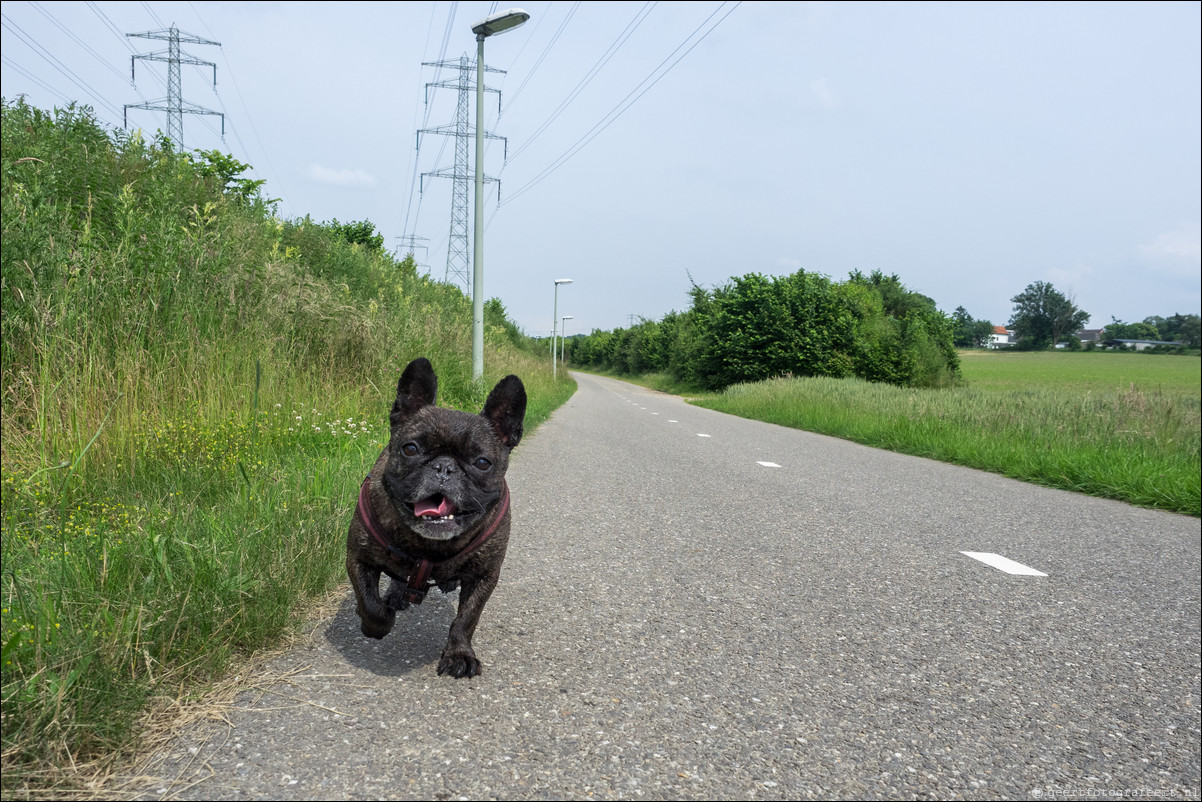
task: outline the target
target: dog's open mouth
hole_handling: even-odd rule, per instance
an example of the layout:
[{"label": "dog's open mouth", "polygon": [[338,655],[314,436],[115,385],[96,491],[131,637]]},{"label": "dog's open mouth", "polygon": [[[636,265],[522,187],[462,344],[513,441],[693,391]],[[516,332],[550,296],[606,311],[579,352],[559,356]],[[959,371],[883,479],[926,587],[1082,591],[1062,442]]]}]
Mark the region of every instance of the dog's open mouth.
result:
[{"label": "dog's open mouth", "polygon": [[437,494],[413,503],[414,515],[418,518],[427,521],[454,521],[457,510],[455,506],[445,495]]}]

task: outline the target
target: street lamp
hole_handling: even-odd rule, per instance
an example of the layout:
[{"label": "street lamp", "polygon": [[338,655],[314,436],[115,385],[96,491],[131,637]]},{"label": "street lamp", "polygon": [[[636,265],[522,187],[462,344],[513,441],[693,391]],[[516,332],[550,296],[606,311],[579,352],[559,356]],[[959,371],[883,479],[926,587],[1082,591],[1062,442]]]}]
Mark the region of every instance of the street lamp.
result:
[{"label": "street lamp", "polygon": [[564,354],[566,335],[566,320],[573,319],[573,316],[568,315],[561,318],[562,323],[560,331],[561,331],[560,340],[560,361],[564,362]]},{"label": "street lamp", "polygon": [[481,382],[483,374],[483,176],[482,168],[483,152],[483,104],[484,40],[489,36],[509,30],[526,22],[531,15],[520,9],[511,9],[488,17],[473,26],[471,31],[476,34],[478,46],[477,63],[475,161],[475,182],[473,292],[472,298],[473,330],[472,356],[473,364],[473,381]]},{"label": "street lamp", "polygon": [[557,309],[557,300],[558,286],[562,284],[568,284],[572,283],[572,279],[558,279],[554,281],[555,289],[553,311],[553,334],[551,342],[551,352],[553,367],[553,380],[557,379],[557,361],[555,357],[556,349],[556,342],[558,318]]}]

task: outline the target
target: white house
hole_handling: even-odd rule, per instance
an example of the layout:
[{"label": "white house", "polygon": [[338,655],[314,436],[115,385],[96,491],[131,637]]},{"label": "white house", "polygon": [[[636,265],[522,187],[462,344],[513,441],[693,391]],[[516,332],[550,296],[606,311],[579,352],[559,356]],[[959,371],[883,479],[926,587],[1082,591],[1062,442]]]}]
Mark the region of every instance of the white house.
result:
[{"label": "white house", "polygon": [[998,348],[1011,345],[1017,341],[1016,334],[1013,330],[1009,330],[1001,326],[995,326],[986,347],[991,348]]}]

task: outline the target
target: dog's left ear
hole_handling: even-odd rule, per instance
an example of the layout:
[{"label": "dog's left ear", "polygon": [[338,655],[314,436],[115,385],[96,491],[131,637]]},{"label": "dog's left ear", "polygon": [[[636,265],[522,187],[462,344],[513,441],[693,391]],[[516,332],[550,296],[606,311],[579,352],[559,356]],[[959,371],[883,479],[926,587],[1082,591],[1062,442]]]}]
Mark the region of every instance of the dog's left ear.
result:
[{"label": "dog's left ear", "polygon": [[505,446],[512,450],[520,441],[523,433],[523,425],[527,402],[527,396],[522,382],[516,375],[508,375],[494,387],[487,400],[481,415],[489,421]]},{"label": "dog's left ear", "polygon": [[418,358],[409,363],[398,382],[397,395],[390,413],[390,426],[394,429],[423,407],[434,404],[437,392],[437,378],[429,361],[424,358]]}]

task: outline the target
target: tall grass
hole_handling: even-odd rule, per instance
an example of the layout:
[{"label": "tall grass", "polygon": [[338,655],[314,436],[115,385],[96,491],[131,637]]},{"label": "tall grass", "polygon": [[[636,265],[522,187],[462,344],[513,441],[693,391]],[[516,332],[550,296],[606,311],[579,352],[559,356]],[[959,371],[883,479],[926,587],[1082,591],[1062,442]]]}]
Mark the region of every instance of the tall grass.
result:
[{"label": "tall grass", "polygon": [[401,369],[415,356],[430,357],[440,377],[440,404],[478,411],[491,384],[508,372],[521,376],[531,397],[526,426],[533,428],[572,393],[571,381],[553,382],[541,350],[526,351],[499,303],[489,304],[484,384],[471,382],[470,304],[458,289],[417,274],[412,262],[344,241],[333,228],[307,220],[279,220],[262,200],[233,192],[165,142],[103,132],[86,110],[71,108],[50,113],[4,101],[3,117],[0,363],[0,463],[2,558],[0,589],[4,790],[46,785],[80,761],[102,759],[131,742],[138,717],[154,697],[184,693],[225,670],[231,660],[279,639],[309,601],[342,579],[346,529],[358,484],[387,437],[387,414]]},{"label": "tall grass", "polygon": [[[1021,480],[1196,516],[1202,514],[1200,495],[1200,400],[1197,358],[1096,354],[990,355],[962,360],[968,386],[939,390],[913,390],[849,379],[788,378],[732,387],[720,395],[696,399],[699,405],[733,414],[844,438],[863,444],[973,467]],[[1041,373],[1048,364],[1060,369]]]}]

